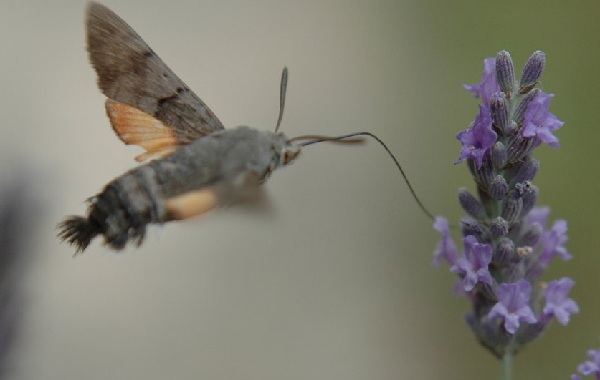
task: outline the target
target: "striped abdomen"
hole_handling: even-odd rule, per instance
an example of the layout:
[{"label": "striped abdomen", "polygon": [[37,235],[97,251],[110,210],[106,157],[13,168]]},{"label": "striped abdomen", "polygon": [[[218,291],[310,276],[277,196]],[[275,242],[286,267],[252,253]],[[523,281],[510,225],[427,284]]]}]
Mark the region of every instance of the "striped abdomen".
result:
[{"label": "striped abdomen", "polygon": [[60,231],[59,236],[71,244],[77,245],[77,252],[83,251],[95,236],[100,234],[104,236],[106,244],[117,250],[123,249],[127,242],[131,240],[138,245],[142,242],[146,231],[146,225],[150,223],[161,223],[167,221],[167,216],[164,210],[160,185],[153,162],[135,169],[117,178],[104,187],[102,192],[90,199],[87,217],[73,216],[66,218],[59,226]]}]

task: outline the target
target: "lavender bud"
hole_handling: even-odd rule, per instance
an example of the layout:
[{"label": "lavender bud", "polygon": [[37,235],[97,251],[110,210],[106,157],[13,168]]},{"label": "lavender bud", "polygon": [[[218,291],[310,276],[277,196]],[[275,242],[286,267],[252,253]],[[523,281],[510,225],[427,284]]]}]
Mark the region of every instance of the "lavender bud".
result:
[{"label": "lavender bud", "polygon": [[542,226],[538,223],[533,223],[524,233],[519,240],[521,243],[523,245],[531,247],[535,246],[540,240],[542,236],[543,232]]},{"label": "lavender bud", "polygon": [[511,181],[513,184],[517,183],[521,183],[533,180],[533,179],[537,173],[540,164],[538,160],[534,159],[530,159],[520,166]]},{"label": "lavender bud", "polygon": [[541,76],[545,66],[545,54],[541,51],[535,51],[532,55],[527,62],[523,70],[520,80],[520,88],[519,92],[522,94],[526,93],[531,90],[532,87],[535,86]]},{"label": "lavender bud", "polygon": [[503,238],[497,243],[496,250],[494,256],[494,262],[501,266],[506,266],[506,265],[518,262],[520,259],[516,254],[514,243],[511,239],[507,238]]},{"label": "lavender bud", "polygon": [[[476,335],[482,345],[498,358],[502,358],[506,347],[508,347],[511,341],[511,336],[502,328],[503,322],[500,318],[490,319],[485,319],[485,318],[478,321],[480,325],[478,327],[479,335]],[[486,312],[489,311],[489,307],[484,309]]]},{"label": "lavender bud", "polygon": [[542,91],[538,89],[534,89],[523,96],[522,100],[518,105],[514,114],[513,119],[516,123],[520,125],[523,121],[525,113],[529,105],[534,98]]},{"label": "lavender bud", "polygon": [[535,323],[526,325],[520,330],[519,335],[519,340],[520,344],[527,344],[539,338],[542,334],[547,326],[549,321],[542,321]]},{"label": "lavender bud", "polygon": [[525,194],[531,190],[532,183],[529,181],[524,181],[522,182],[516,183],[514,186],[516,195],[521,197]]},{"label": "lavender bud", "polygon": [[502,210],[501,215],[510,225],[515,222],[519,219],[523,205],[523,201],[520,195],[513,193],[504,201]]},{"label": "lavender bud", "polygon": [[520,257],[518,253],[520,248],[517,248],[515,252],[516,252],[515,258],[516,262],[514,263],[517,265],[512,265],[503,272],[503,277],[502,282],[513,283],[525,278],[527,270],[524,264],[524,258]]},{"label": "lavender bud", "polygon": [[527,191],[523,193],[522,200],[523,198],[523,207],[521,213],[521,218],[528,214],[535,205],[537,201],[539,190],[537,187],[529,183]]},{"label": "lavender bud", "polygon": [[476,237],[479,242],[485,241],[488,234],[486,227],[482,223],[475,219],[470,217],[464,217],[460,219],[461,227],[461,231],[463,236],[472,235]]},{"label": "lavender bud", "polygon": [[482,204],[465,188],[459,188],[459,202],[464,210],[475,219],[486,219],[485,210]]},{"label": "lavender bud", "polygon": [[501,132],[505,133],[509,123],[508,110],[508,105],[505,96],[502,92],[497,92],[491,95],[490,102],[490,109],[492,117],[494,123]]},{"label": "lavender bud", "polygon": [[473,160],[467,160],[467,167],[468,167],[472,177],[476,177],[477,175],[477,165],[475,161]]},{"label": "lavender bud", "polygon": [[483,206],[487,215],[497,215],[497,201],[490,196],[487,189],[482,189],[482,186],[477,186],[477,191],[480,202]]},{"label": "lavender bud", "polygon": [[509,53],[503,50],[497,54],[495,62],[496,66],[496,74],[498,83],[502,91],[510,96],[510,93],[512,93],[515,83],[515,79],[514,68],[512,60]]},{"label": "lavender bud", "polygon": [[501,142],[497,141],[491,148],[491,153],[490,157],[495,168],[502,170],[506,166],[508,154],[505,145]]},{"label": "lavender bud", "polygon": [[494,178],[491,184],[490,189],[490,195],[496,200],[502,200],[508,193],[509,187],[504,177],[499,175]]},{"label": "lavender bud", "polygon": [[500,217],[499,217],[492,219],[490,226],[490,233],[492,237],[492,238],[496,239],[501,237],[507,234],[509,230],[509,226],[507,221]]},{"label": "lavender bud", "polygon": [[535,140],[534,138],[527,138],[523,137],[520,133],[516,133],[509,141],[507,147],[508,158],[507,159],[509,164],[517,162],[529,154],[534,146]]},{"label": "lavender bud", "polygon": [[511,120],[510,121],[506,129],[505,134],[509,136],[513,136],[514,135],[518,132],[519,128],[516,122],[515,122]]},{"label": "lavender bud", "polygon": [[479,184],[485,189],[489,189],[492,181],[495,176],[495,171],[491,162],[491,160],[484,160],[481,167],[479,169],[475,169],[475,173],[474,176]]},{"label": "lavender bud", "polygon": [[492,300],[495,299],[496,295],[496,291],[498,284],[496,283],[489,284],[483,283],[481,283],[478,290],[481,294],[482,298],[486,301]]}]

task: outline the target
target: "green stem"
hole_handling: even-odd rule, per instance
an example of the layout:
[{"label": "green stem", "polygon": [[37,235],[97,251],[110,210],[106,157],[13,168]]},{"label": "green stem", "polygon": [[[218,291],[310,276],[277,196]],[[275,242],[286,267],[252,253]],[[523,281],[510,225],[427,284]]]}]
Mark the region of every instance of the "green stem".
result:
[{"label": "green stem", "polygon": [[511,379],[512,371],[512,367],[513,357],[512,350],[507,350],[504,355],[503,358],[503,380],[509,380]]}]

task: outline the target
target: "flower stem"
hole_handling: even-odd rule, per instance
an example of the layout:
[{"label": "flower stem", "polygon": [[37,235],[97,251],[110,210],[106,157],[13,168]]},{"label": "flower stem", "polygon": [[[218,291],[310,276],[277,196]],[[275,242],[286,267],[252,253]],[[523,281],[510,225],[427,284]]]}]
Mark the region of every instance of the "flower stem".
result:
[{"label": "flower stem", "polygon": [[508,350],[504,352],[503,361],[503,380],[511,380],[513,355],[512,350]]}]

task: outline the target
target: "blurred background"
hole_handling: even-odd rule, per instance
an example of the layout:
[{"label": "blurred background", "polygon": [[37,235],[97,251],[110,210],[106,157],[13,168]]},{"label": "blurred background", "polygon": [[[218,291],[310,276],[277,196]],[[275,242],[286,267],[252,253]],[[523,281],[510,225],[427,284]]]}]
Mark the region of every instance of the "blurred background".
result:
[{"label": "blurred background", "polygon": [[[195,220],[169,224],[149,237],[142,247],[116,254],[103,247],[99,239],[80,257],[72,258],[73,249],[55,238],[55,224],[66,215],[85,213],[84,199],[97,193],[105,183],[132,167],[140,148],[124,146],[111,131],[84,47],[84,1],[0,1],[0,198],[21,212],[19,253],[28,260],[2,292],[19,294],[22,313],[11,330],[17,336],[2,360],[6,379],[279,379],[431,379],[500,378],[500,363],[478,345],[463,320],[469,304],[452,295],[453,275],[429,264],[439,236],[414,202],[390,159],[374,141],[356,148],[321,144],[306,149],[295,165],[275,173],[266,185],[271,207],[263,212],[241,207],[217,211]],[[186,83],[210,106],[226,126],[245,124],[262,129],[273,129],[277,115],[280,72],[285,64],[290,70],[287,104],[282,130],[289,136],[311,133],[332,135],[367,130],[381,136],[402,163],[420,197],[433,212],[457,221],[463,214],[456,200],[458,186],[474,188],[465,165],[453,166],[461,148],[455,137],[477,114],[477,103],[461,84],[479,82],[485,58],[505,49],[511,53],[518,73],[533,50],[547,53],[547,67],[541,83],[544,91],[556,94],[551,109],[566,125],[557,133],[562,148],[536,150],[541,167],[535,182],[541,189],[540,203],[552,205],[552,217],[568,219],[572,262],[554,262],[546,278],[573,277],[577,283],[572,293],[582,310],[567,328],[554,324],[544,337],[517,355],[514,378],[568,378],[589,348],[599,346],[600,327],[598,203],[596,198],[600,184],[595,166],[600,159],[598,118],[600,4],[597,0],[520,2],[442,1],[227,1],[217,0],[127,1],[105,0],[105,4],[126,20]],[[15,199],[14,186],[28,195]]]}]

